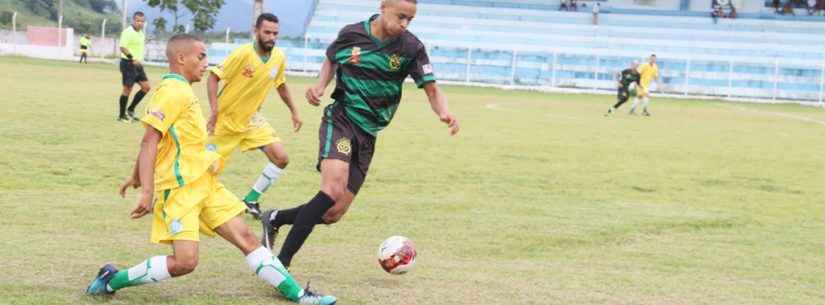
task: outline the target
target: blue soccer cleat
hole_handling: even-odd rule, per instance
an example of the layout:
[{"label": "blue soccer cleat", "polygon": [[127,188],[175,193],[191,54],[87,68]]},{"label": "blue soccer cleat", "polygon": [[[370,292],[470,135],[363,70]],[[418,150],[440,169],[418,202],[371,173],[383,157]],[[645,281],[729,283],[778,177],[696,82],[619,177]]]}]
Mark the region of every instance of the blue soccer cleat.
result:
[{"label": "blue soccer cleat", "polygon": [[114,291],[108,291],[107,286],[111,279],[119,272],[114,266],[110,264],[106,264],[100,269],[98,274],[96,278],[92,281],[86,290],[86,293],[90,295],[107,295],[114,294]]}]

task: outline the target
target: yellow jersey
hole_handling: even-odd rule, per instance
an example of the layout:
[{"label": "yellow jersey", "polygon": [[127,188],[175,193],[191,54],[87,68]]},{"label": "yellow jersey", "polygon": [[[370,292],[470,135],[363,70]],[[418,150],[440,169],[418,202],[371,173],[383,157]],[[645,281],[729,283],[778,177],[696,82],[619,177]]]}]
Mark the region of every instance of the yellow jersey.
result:
[{"label": "yellow jersey", "polygon": [[652,80],[659,77],[659,72],[657,63],[652,65],[648,62],[643,64],[638,67],[638,71],[641,77],[640,79],[640,83],[643,88],[648,88]]},{"label": "yellow jersey", "polygon": [[190,84],[183,76],[176,74],[165,74],[156,90],[141,120],[145,125],[153,127],[162,133],[162,137],[158,146],[157,157],[155,163],[154,182],[156,191],[181,187],[201,177],[220,156],[216,152],[208,150],[206,146],[208,137],[205,120],[202,113],[201,106]]},{"label": "yellow jersey", "polygon": [[219,66],[212,68],[211,72],[225,82],[218,96],[218,116],[214,134],[234,133],[246,131],[254,114],[259,111],[266,97],[273,87],[278,87],[285,83],[285,76],[286,56],[279,48],[273,48],[269,58],[261,58],[258,54],[253,43],[249,43],[234,50]]}]

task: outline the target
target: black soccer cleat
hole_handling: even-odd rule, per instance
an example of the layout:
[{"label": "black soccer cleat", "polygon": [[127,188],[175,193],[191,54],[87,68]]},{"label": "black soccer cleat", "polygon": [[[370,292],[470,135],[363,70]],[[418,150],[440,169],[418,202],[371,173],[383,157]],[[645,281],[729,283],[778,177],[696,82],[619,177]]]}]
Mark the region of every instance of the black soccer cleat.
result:
[{"label": "black soccer cleat", "polygon": [[279,230],[279,226],[274,226],[272,223],[278,212],[278,209],[270,209],[262,213],[260,219],[262,227],[261,243],[267,248],[271,250],[273,249],[274,242],[277,236]]},{"label": "black soccer cleat", "polygon": [[247,208],[247,213],[251,214],[255,219],[260,219],[261,212],[259,203],[257,202],[247,201],[245,200],[243,201]]}]

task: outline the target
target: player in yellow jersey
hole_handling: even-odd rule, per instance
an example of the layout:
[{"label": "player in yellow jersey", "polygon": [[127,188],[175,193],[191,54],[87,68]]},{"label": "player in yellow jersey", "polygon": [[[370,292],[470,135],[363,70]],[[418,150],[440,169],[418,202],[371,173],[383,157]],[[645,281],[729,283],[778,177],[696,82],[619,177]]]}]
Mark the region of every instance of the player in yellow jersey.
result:
[{"label": "player in yellow jersey", "polygon": [[104,265],[85,292],[91,295],[107,295],[123,288],[157,282],[191,273],[197,267],[199,252],[199,232],[209,235],[219,235],[237,247],[245,256],[250,269],[289,300],[302,304],[335,304],[335,297],[318,295],[301,288],[272,253],[259,242],[241,216],[246,206],[219,182],[213,166],[220,156],[206,148],[207,132],[199,101],[192,89],[191,83],[200,81],[207,67],[206,50],[203,42],[188,34],[178,34],[169,40],[166,50],[170,73],[164,76],[142,119],[146,129],[133,173],[119,189],[123,197],[128,188],[141,188],[137,206],[131,213],[133,220],[152,213],[153,217],[151,242],[171,245],[174,254],[166,256],[154,256],[128,269],[118,270],[111,264]]},{"label": "player in yellow jersey", "polygon": [[[265,12],[259,16],[255,24],[255,41],[234,50],[219,66],[212,69],[208,81],[208,93],[211,109],[211,115],[207,126],[211,136],[208,143],[222,156],[221,172],[236,147],[243,152],[258,149],[266,155],[269,161],[247,195],[243,199],[248,211],[258,219],[260,213],[259,198],[269,187],[279,179],[288,163],[288,155],[275,131],[259,112],[262,105],[271,89],[276,88],[281,99],[290,111],[294,132],[299,131],[302,125],[297,109],[293,104],[290,92],[285,81],[286,55],[275,44],[279,31],[278,17]],[[218,94],[219,81],[224,81],[224,85]]]},{"label": "player in yellow jersey", "polygon": [[659,69],[656,60],[656,55],[652,54],[649,58],[648,62],[639,66],[638,71],[641,76],[640,85],[637,89],[637,96],[635,97],[629,113],[635,116],[635,110],[640,101],[642,102],[643,115],[650,116],[650,114],[648,110],[650,93],[649,93],[651,81],[655,79],[658,85],[659,81]]}]

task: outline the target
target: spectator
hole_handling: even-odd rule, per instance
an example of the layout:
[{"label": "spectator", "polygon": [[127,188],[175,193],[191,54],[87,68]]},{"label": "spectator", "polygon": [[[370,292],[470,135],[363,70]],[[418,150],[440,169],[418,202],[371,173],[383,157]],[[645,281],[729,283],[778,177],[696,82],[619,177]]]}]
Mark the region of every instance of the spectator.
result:
[{"label": "spectator", "polygon": [[781,14],[780,7],[781,9],[781,1],[779,0],[773,0],[772,2],[772,6],[777,14]]},{"label": "spectator", "polygon": [[732,2],[730,3],[729,3],[727,7],[727,11],[725,15],[726,18],[734,19],[737,18],[737,14],[736,9]]},{"label": "spectator", "polygon": [[712,6],[710,16],[712,17],[714,24],[718,24],[718,18],[722,18],[724,15],[721,7],[718,3],[714,3]]},{"label": "spectator", "polygon": [[782,12],[783,15],[788,15],[788,14],[792,15],[796,15],[795,14],[793,6],[792,1],[788,0],[790,1],[785,2]]},{"label": "spectator", "polygon": [[813,15],[814,14],[816,10],[817,2],[816,0],[807,0],[807,10],[809,15]]},{"label": "spectator", "polygon": [[564,11],[569,11],[569,9],[568,0],[561,0],[559,8],[559,11],[566,10]]},{"label": "spectator", "polygon": [[600,3],[596,2],[598,3],[593,4],[592,7],[592,24],[595,25],[593,26],[598,25],[598,19],[600,11]]},{"label": "spectator", "polygon": [[578,11],[578,5],[577,0],[570,0],[570,5],[568,6],[568,10],[573,11]]}]

